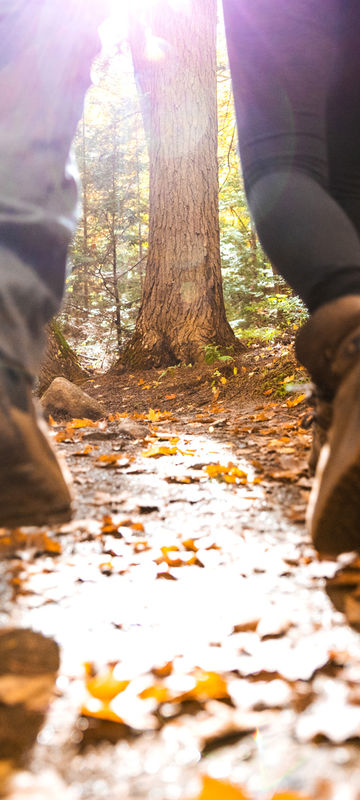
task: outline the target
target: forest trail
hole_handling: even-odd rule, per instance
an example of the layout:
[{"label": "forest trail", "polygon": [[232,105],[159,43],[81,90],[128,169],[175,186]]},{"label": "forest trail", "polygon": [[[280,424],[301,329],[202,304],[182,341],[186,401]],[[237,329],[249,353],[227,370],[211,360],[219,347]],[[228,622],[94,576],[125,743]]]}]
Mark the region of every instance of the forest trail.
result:
[{"label": "forest trail", "polygon": [[[321,561],[309,543],[303,519],[311,483],[306,468],[311,435],[300,425],[305,411],[300,392],[291,398],[255,397],[245,405],[206,387],[208,403],[196,409],[196,397],[189,388],[182,409],[165,410],[177,393],[168,391],[163,410],[136,411],[123,390],[113,400],[113,413],[104,421],[89,424],[86,420],[54,424],[52,432],[74,475],[75,521],[57,528],[0,534],[2,626],[30,628],[58,641],[62,661],[54,698],[25,770],[16,777],[9,792],[10,800],[59,800],[190,800],[270,800],[275,796],[324,800],[356,800],[360,795],[360,639],[354,623],[360,621],[360,565],[353,555]],[[16,726],[15,707],[7,697],[8,730]],[[138,393],[147,394],[145,379],[135,377]],[[200,788],[200,777],[205,774],[215,779]],[[0,776],[11,766],[1,761]],[[93,388],[103,400],[104,387]]]}]

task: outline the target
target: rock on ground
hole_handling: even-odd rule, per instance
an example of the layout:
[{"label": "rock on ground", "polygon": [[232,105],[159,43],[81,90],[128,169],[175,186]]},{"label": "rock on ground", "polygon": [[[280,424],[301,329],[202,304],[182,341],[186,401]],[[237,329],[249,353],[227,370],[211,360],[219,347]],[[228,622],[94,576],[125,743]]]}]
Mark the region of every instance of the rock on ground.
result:
[{"label": "rock on ground", "polygon": [[52,415],[56,420],[63,419],[81,418],[100,419],[106,415],[106,410],[103,405],[86,393],[76,385],[64,378],[59,377],[54,379],[49,387],[40,400],[45,416]]}]

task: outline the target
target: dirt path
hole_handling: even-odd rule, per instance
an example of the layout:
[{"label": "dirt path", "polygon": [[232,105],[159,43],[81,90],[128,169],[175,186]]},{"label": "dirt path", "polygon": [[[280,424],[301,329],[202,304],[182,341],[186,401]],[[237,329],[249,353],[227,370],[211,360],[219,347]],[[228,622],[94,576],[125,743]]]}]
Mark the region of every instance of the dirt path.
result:
[{"label": "dirt path", "polygon": [[[24,771],[10,792],[11,798],[106,800],[182,800],[198,797],[201,773],[241,786],[249,798],[271,799],[276,792],[295,792],[320,800],[354,800],[360,796],[360,639],[342,611],[356,621],[360,570],[357,563],[348,568],[349,556],[336,561],[319,560],[308,541],[303,520],[310,483],[306,468],[310,435],[300,427],[300,407],[266,397],[243,408],[221,405],[173,413],[150,411],[88,426],[63,425],[52,428],[73,472],[76,497],[74,523],[52,530],[0,535],[2,626],[28,627],[58,641],[62,661],[51,708]],[[8,702],[9,726],[13,725],[15,704]]]}]

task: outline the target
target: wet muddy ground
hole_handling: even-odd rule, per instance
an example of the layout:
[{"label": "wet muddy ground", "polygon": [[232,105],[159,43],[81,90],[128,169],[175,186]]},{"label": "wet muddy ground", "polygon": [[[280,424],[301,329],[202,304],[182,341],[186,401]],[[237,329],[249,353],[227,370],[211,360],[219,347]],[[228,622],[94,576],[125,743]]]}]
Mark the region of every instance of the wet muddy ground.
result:
[{"label": "wet muddy ground", "polygon": [[[150,407],[144,412],[112,399],[112,416],[98,423],[65,423],[52,426],[52,434],[70,466],[74,482],[74,522],[57,528],[0,534],[1,628],[30,629],[56,641],[61,651],[59,673],[46,651],[31,671],[39,701],[31,706],[34,684],[18,694],[12,683],[2,683],[11,671],[17,687],[24,685],[24,670],[0,665],[0,722],[16,740],[16,725],[29,729],[19,753],[3,750],[0,771],[10,800],[53,798],[73,800],[143,800],[184,800],[200,797],[200,779],[203,773],[242,788],[248,798],[266,800],[281,792],[324,800],[354,800],[360,796],[360,640],[356,625],[360,616],[360,567],[353,554],[334,559],[318,558],[308,539],[303,518],[311,483],[306,466],[311,437],[301,424],[303,409],[300,391],[289,399],[265,395],[243,403],[222,400],[214,387],[213,402],[169,412],[170,398],[159,412]],[[40,729],[40,719],[51,693],[51,704]],[[39,716],[32,729],[29,723],[34,708]]]}]

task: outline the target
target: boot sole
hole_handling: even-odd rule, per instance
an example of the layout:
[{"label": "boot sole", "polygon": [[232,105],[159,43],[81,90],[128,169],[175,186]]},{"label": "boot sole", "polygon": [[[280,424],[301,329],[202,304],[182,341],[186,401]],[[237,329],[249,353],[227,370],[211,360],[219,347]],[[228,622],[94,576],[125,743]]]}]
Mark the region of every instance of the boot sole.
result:
[{"label": "boot sole", "polygon": [[314,547],[320,552],[333,555],[337,555],[343,552],[360,550],[360,451],[355,463],[348,468],[338,481],[336,485],[326,498],[318,498],[318,491],[316,491],[314,498],[310,498],[308,519],[310,518],[310,531]]},{"label": "boot sole", "polygon": [[333,425],[329,434],[329,443],[322,448],[310,498],[308,512],[308,524],[315,548],[321,552],[334,555],[347,551],[360,550],[360,371],[358,364],[355,369],[344,381],[335,400]]},{"label": "boot sole", "polygon": [[53,511],[45,510],[41,510],[28,513],[17,512],[4,514],[0,513],[0,527],[12,529],[20,527],[40,527],[65,523],[71,521],[72,518],[71,507],[64,507]]}]

